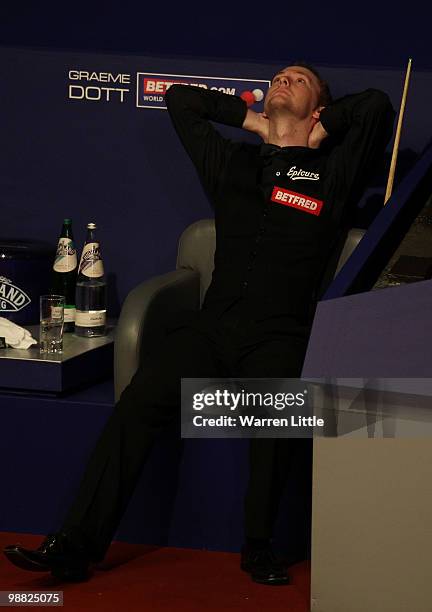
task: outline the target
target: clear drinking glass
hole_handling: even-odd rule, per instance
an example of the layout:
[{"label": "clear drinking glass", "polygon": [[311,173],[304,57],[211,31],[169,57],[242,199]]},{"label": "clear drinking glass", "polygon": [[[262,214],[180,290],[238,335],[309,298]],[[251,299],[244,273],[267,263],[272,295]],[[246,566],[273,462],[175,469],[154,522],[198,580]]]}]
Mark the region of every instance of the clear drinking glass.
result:
[{"label": "clear drinking glass", "polygon": [[61,353],[63,348],[64,305],[65,301],[64,296],[56,295],[42,295],[40,298],[40,353]]}]

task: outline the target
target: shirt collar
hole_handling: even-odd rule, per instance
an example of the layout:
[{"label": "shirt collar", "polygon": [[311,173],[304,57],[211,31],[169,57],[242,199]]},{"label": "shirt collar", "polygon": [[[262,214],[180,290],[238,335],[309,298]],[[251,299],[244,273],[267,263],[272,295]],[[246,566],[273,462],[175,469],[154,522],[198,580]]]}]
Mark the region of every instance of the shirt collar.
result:
[{"label": "shirt collar", "polygon": [[290,146],[280,147],[279,145],[264,143],[260,145],[259,155],[265,159],[269,159],[279,154],[298,152],[310,152],[315,150],[308,147],[302,146]]},{"label": "shirt collar", "polygon": [[260,156],[265,157],[270,157],[276,154],[280,151],[281,151],[281,147],[277,145],[264,143],[265,144],[261,144],[260,149]]}]

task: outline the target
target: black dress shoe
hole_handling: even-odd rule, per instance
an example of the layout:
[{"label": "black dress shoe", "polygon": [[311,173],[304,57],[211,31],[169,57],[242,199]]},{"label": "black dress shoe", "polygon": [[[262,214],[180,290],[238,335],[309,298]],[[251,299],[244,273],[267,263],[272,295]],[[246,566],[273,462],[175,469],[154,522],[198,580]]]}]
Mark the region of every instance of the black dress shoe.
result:
[{"label": "black dress shoe", "polygon": [[6,546],[3,551],[8,560],[18,567],[32,571],[51,571],[52,576],[68,581],[79,581],[86,580],[89,576],[89,570],[90,560],[83,546],[71,544],[66,533],[60,532],[56,534],[49,534],[38,548],[34,550],[27,549],[18,544]]},{"label": "black dress shoe", "polygon": [[255,549],[244,546],[241,552],[241,569],[250,574],[252,580],[257,583],[271,585],[285,585],[289,584],[289,579],[286,567],[283,563],[276,558],[271,548]]}]

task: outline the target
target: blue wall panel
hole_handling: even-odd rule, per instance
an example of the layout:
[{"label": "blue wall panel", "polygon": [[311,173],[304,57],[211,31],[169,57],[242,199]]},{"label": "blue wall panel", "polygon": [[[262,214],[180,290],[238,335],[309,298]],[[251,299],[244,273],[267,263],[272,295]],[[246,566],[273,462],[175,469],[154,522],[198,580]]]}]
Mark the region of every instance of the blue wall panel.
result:
[{"label": "blue wall panel", "polygon": [[[211,216],[212,212],[190,161],[184,152],[172,127],[166,110],[137,108],[135,101],[136,72],[144,72],[263,79],[268,79],[280,65],[194,60],[1,48],[0,53],[0,72],[3,80],[0,100],[0,127],[2,135],[0,154],[0,195],[1,201],[0,238],[38,238],[55,244],[63,217],[72,216],[78,249],[82,247],[87,221],[98,223],[104,261],[109,278],[109,316],[116,316],[123,300],[131,288],[142,280],[174,268],[177,239],[185,227],[197,219]],[[432,135],[432,73],[418,72],[413,75],[400,149],[407,159],[413,159],[423,150]],[[404,70],[378,70],[322,67],[322,74],[331,83],[335,97],[370,87],[378,87],[388,92],[396,109],[400,101]],[[68,74],[71,69],[130,75],[130,90],[121,103],[119,95],[100,101],[68,99],[69,84],[78,83],[69,79]],[[222,126],[220,131],[231,137],[259,142],[254,135]],[[371,189],[383,193],[385,176]],[[96,81],[81,84],[98,85]]]}]

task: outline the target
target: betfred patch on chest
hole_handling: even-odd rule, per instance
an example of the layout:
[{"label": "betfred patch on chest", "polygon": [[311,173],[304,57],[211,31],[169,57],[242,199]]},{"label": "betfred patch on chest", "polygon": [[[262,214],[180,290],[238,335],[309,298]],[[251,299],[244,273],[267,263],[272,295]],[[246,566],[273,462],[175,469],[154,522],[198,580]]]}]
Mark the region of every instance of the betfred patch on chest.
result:
[{"label": "betfred patch on chest", "polygon": [[324,203],[323,201],[315,199],[310,196],[303,195],[283,188],[275,186],[271,196],[271,201],[298,209],[311,214],[320,215],[321,210]]}]

